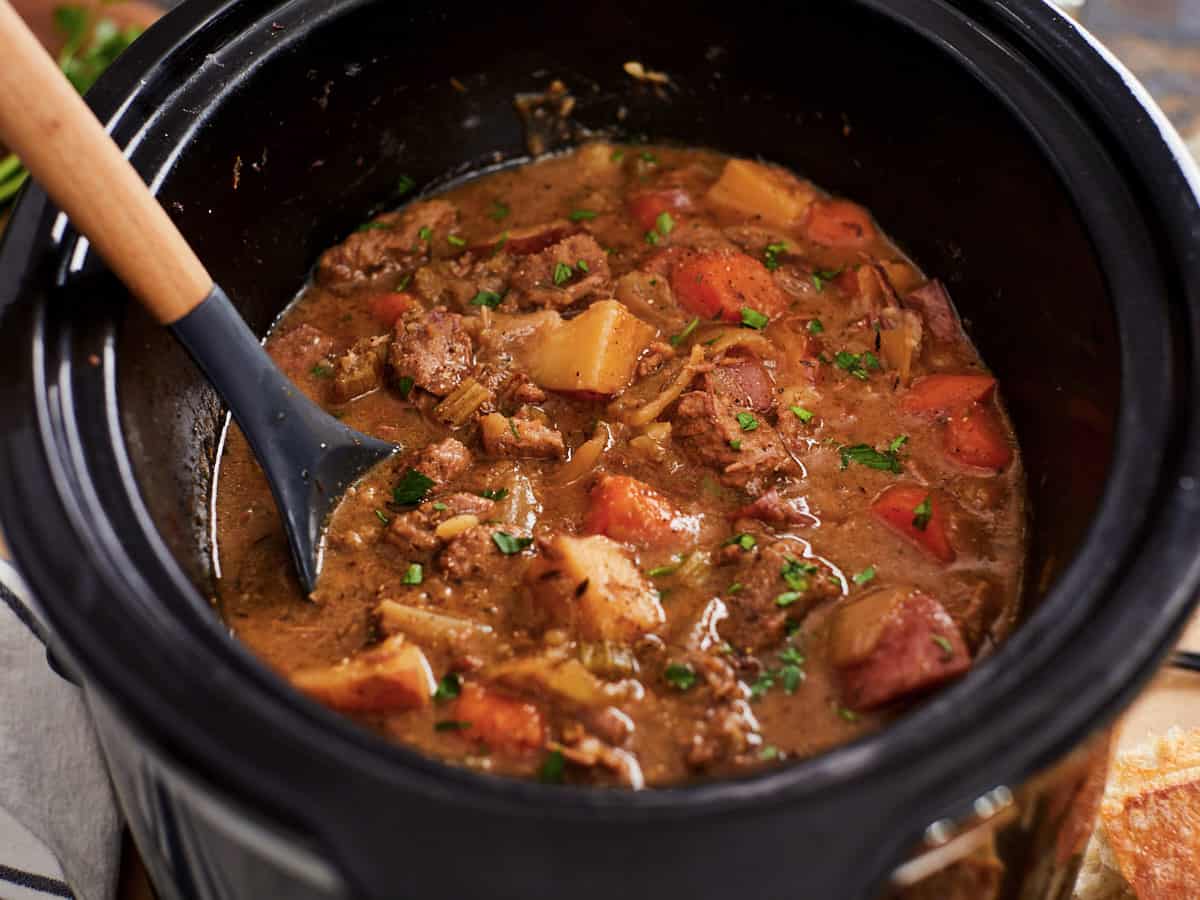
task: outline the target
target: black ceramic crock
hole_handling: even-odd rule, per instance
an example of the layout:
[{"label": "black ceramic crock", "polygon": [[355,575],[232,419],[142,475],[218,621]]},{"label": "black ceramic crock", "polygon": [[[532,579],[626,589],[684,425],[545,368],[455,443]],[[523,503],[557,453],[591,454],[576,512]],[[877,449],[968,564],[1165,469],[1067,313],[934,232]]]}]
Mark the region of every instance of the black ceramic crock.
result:
[{"label": "black ceramic crock", "polygon": [[[270,3],[191,1],[150,30],[106,75],[88,98],[253,327],[263,332],[302,283],[318,252],[388,201],[401,173],[425,187],[526,152],[512,97],[560,78],[578,99],[573,122],[599,132],[701,145],[775,160],[865,204],[926,269],[946,280],[986,360],[998,374],[1024,449],[1033,511],[1026,620],[1016,636],[963,680],[886,730],[826,755],[752,777],[635,793],[548,787],[451,769],[370,736],[292,692],[233,640],[212,613],[208,497],[222,410],[178,347],[127,299],[38,189],[25,192],[0,252],[0,521],[60,661],[87,693],[124,811],[163,898],[536,898],[861,898],[877,894],[934,820],[961,818],[987,789],[1024,783],[1104,727],[1149,677],[1185,621],[1200,572],[1196,353],[1200,337],[1197,178],[1177,139],[1135,82],[1081,32],[1038,1],[870,0],[757,5],[632,2],[460,6],[318,0]],[[621,67],[630,59],[672,75],[665,92],[633,82]]]}]

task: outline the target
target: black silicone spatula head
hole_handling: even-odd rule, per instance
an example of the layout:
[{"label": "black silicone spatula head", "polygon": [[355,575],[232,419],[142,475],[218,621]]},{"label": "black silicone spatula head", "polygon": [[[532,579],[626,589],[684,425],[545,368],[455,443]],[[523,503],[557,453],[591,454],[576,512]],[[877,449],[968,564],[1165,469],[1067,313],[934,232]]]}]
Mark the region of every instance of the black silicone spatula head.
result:
[{"label": "black silicone spatula head", "polygon": [[320,570],[322,528],[342,492],[368,469],[393,453],[396,448],[350,429],[312,403],[278,369],[120,151],[10,5],[0,0],[0,142],[9,146],[138,299],[161,322],[171,328],[227,404],[266,473],[281,514],[301,582],[310,593]]}]

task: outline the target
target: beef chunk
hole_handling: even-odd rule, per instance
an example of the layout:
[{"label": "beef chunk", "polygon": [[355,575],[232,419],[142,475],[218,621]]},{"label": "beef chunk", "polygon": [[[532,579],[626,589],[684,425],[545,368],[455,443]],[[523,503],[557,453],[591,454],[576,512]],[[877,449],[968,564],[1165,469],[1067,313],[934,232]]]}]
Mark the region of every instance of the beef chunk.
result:
[{"label": "beef chunk", "polygon": [[421,504],[417,509],[393,516],[384,534],[384,540],[406,551],[432,551],[442,543],[435,533],[436,527],[441,523],[455,516],[472,514],[484,519],[493,513],[495,506],[494,501],[470,493],[456,493]]},{"label": "beef chunk", "polygon": [[557,220],[523,228],[507,230],[484,244],[470,247],[469,252],[478,256],[489,255],[510,254],[516,256],[524,256],[540,252],[554,244],[583,231],[582,226],[563,220]]},{"label": "beef chunk", "polygon": [[732,514],[733,519],[747,518],[754,519],[775,525],[813,527],[820,522],[810,511],[806,499],[802,497],[784,497],[776,489],[772,488],[751,503],[739,509]]},{"label": "beef chunk", "polygon": [[830,626],[831,658],[838,669],[846,706],[861,710],[882,706],[904,696],[929,689],[965,672],[971,666],[971,658],[960,629],[939,602],[925,594],[907,587],[880,588],[857,598],[839,608]]},{"label": "beef chunk", "polygon": [[377,217],[367,229],[355,232],[340,244],[325,252],[318,261],[315,278],[320,285],[337,293],[348,293],[383,276],[393,276],[416,267],[428,257],[432,240],[423,240],[420,236],[422,229],[428,229],[431,235],[445,235],[457,221],[458,212],[448,201],[431,200],[413,205],[399,212],[390,213]]},{"label": "beef chunk", "polygon": [[513,258],[507,254],[487,255],[479,258],[470,252],[455,259],[433,263],[416,270],[413,281],[413,290],[431,304],[446,304],[465,311],[471,309],[471,301],[481,292],[490,292],[502,295],[507,292],[509,277],[515,264]]},{"label": "beef chunk", "polygon": [[774,408],[776,402],[774,382],[764,365],[757,357],[744,355],[728,355],[700,377],[703,387],[737,407],[767,413]]},{"label": "beef chunk", "polygon": [[683,449],[699,463],[720,470],[722,482],[733,486],[749,488],[755,484],[761,484],[769,474],[791,466],[791,461],[780,441],[778,435],[769,423],[759,420],[753,430],[745,431],[737,418],[738,410],[727,401],[709,391],[692,391],[680,397],[673,419],[672,435]]},{"label": "beef chunk", "polygon": [[318,329],[308,324],[303,324],[269,340],[266,349],[279,368],[293,381],[303,384],[303,379],[310,376],[315,365],[330,355],[334,345],[334,339]]},{"label": "beef chunk", "polygon": [[737,568],[731,579],[743,587],[725,598],[729,616],[719,626],[720,635],[740,651],[749,652],[777,645],[784,639],[788,620],[799,620],[818,604],[841,595],[841,584],[832,580],[832,570],[823,561],[803,557],[804,546],[794,541],[780,540],[764,544],[761,539],[759,545],[747,551],[735,543]]},{"label": "beef chunk", "polygon": [[436,485],[443,485],[457,479],[470,467],[472,460],[469,450],[460,442],[453,438],[448,438],[427,446],[418,453],[412,465],[414,469],[432,479]]},{"label": "beef chunk", "polygon": [[485,451],[489,456],[515,458],[559,458],[565,454],[565,447],[561,432],[531,416],[518,415],[510,419],[496,412],[480,418],[480,433]]},{"label": "beef chunk", "polygon": [[962,327],[959,319],[953,307],[948,293],[941,282],[935,280],[908,294],[902,302],[905,307],[919,312],[928,330],[936,339],[946,342],[953,342],[961,335]]},{"label": "beef chunk", "polygon": [[513,272],[511,282],[512,296],[520,306],[560,308],[569,306],[590,295],[607,290],[610,286],[610,273],[606,253],[590,235],[582,234],[569,237],[521,260]]},{"label": "beef chunk", "polygon": [[473,348],[470,336],[464,326],[463,316],[438,308],[429,311],[423,317],[397,321],[388,361],[395,378],[411,378],[414,385],[438,396],[446,396],[471,372],[473,365]]},{"label": "beef chunk", "polygon": [[333,399],[338,402],[345,402],[382,387],[385,363],[391,339],[387,334],[358,340],[343,354],[335,360],[332,390]]},{"label": "beef chunk", "polygon": [[474,525],[452,539],[439,556],[437,562],[438,567],[449,579],[458,581],[474,578],[488,577],[506,559],[515,559],[519,553],[506,554],[501,551],[494,535],[502,533],[516,540],[528,538],[528,532],[516,526],[504,524]]}]

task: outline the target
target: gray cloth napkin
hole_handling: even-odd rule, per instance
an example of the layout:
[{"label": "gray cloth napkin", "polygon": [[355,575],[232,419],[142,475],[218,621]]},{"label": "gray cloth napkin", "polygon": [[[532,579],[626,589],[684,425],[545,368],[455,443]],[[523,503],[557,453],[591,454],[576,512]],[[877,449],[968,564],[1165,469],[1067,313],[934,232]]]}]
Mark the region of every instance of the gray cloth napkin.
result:
[{"label": "gray cloth napkin", "polygon": [[93,727],[80,690],[56,674],[48,665],[45,648],[33,632],[39,628],[20,599],[28,594],[11,564],[0,558],[0,677],[0,896],[6,900],[73,895],[80,900],[111,900],[115,893],[120,855],[120,819]]}]

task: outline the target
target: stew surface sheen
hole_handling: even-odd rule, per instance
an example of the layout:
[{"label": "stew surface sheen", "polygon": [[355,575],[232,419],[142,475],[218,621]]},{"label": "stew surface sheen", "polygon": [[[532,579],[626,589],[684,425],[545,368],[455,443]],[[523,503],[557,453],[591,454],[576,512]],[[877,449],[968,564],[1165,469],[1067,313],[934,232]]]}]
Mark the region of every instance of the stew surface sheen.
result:
[{"label": "stew surface sheen", "polygon": [[940,283],[929,279],[880,231],[866,210],[775,167],[699,150],[598,143],[468,182],[373,219],[320,258],[312,281],[267,340],[268,351],[303,391],[353,427],[399,444],[403,451],[350,490],[330,521],[323,574],[314,595],[302,596],[268,487],[237,428],[229,428],[216,489],[219,610],[236,635],[300,690],[386,736],[461,766],[554,782],[647,786],[736,773],[820,752],[882,726],[928,692],[959,678],[1013,628],[1024,557],[1024,481],[1015,438],[994,386]]}]

